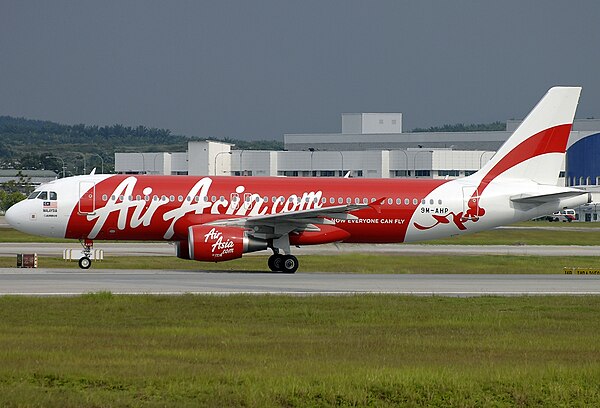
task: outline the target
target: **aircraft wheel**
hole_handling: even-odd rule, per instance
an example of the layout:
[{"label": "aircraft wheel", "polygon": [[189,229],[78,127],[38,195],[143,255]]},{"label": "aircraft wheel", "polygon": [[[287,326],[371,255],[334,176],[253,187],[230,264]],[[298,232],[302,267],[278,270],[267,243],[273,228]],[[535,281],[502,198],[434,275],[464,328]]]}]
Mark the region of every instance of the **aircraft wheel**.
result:
[{"label": "aircraft wheel", "polygon": [[80,258],[78,263],[80,268],[83,269],[89,269],[91,265],[92,261],[87,257],[83,257],[81,258]]},{"label": "aircraft wheel", "polygon": [[283,255],[277,254],[272,254],[268,259],[268,266],[272,271],[277,272],[282,271],[283,269]]},{"label": "aircraft wheel", "polygon": [[286,255],[284,256],[283,257],[283,262],[282,267],[283,265],[282,271],[285,273],[289,273],[291,274],[296,272],[298,268],[299,264],[298,260],[295,256],[291,255]]}]

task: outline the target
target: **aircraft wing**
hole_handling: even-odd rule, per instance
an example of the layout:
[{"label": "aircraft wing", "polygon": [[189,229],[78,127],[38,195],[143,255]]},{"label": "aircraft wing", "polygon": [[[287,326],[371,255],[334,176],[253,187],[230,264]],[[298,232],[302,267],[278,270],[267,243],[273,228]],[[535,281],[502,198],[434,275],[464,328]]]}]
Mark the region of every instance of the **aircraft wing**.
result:
[{"label": "aircraft wing", "polygon": [[367,204],[351,204],[334,206],[322,208],[287,212],[275,214],[254,216],[250,216],[218,220],[207,223],[206,225],[225,226],[234,226],[248,228],[254,231],[253,235],[265,234],[270,237],[278,236],[296,230],[318,231],[319,229],[313,224],[326,224],[331,225],[335,223],[330,219],[338,219],[347,220],[358,219],[351,212],[367,208],[372,208],[379,212],[378,207],[383,199]]}]

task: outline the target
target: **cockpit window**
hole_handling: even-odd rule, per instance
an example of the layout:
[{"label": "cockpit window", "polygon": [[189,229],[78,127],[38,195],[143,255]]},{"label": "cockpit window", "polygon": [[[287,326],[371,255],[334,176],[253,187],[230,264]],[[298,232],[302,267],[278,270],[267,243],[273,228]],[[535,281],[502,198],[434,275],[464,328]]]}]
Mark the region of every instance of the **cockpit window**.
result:
[{"label": "cockpit window", "polygon": [[37,198],[41,200],[46,200],[48,199],[48,195],[46,191],[43,191]]},{"label": "cockpit window", "polygon": [[52,200],[57,200],[57,193],[52,191],[50,192],[49,193],[49,199]]},{"label": "cockpit window", "polygon": [[35,199],[40,193],[39,191],[35,191],[31,193],[28,197],[28,199]]}]

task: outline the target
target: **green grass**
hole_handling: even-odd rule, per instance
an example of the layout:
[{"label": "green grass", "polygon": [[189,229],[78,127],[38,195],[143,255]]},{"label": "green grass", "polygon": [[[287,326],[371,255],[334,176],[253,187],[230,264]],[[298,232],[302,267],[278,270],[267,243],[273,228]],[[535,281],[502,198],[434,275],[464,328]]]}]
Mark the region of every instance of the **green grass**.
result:
[{"label": "green grass", "polygon": [[[430,241],[418,242],[426,244],[484,245],[586,245],[600,245],[600,223],[561,223],[539,222],[528,222],[514,225],[520,227],[524,226],[531,227],[557,227],[559,230],[527,229],[500,229]],[[29,243],[36,242],[72,244],[79,242],[76,240],[69,240],[36,236],[27,234],[8,228],[0,229],[0,242],[18,242]],[[568,228],[577,228],[584,229],[584,231],[573,231]]]},{"label": "green grass", "polygon": [[[386,273],[405,274],[410,273],[433,274],[458,273],[465,274],[546,274],[563,273],[563,267],[585,267],[596,268],[600,267],[600,257],[553,257],[531,256],[477,255],[441,255],[427,256],[343,253],[334,255],[300,255],[300,272]],[[220,263],[211,263],[181,260],[172,256],[157,256],[155,257],[109,257],[105,260],[93,263],[92,270],[115,269],[156,269],[175,270],[246,271],[267,272],[267,256],[247,256],[241,259]],[[77,262],[67,262],[59,258],[40,257],[38,261],[39,267],[47,268],[78,269]],[[16,257],[0,257],[0,267],[15,267]]]},{"label": "green grass", "polygon": [[542,228],[545,227],[568,228],[579,228],[600,229],[600,222],[558,222],[536,221],[524,221],[526,222],[521,222],[510,225],[510,226],[521,227],[538,227]]},{"label": "green grass", "polygon": [[593,228],[589,228],[584,231],[558,230],[526,229],[500,229],[484,231],[476,233],[440,239],[431,241],[417,242],[417,244],[448,245],[571,245],[594,246],[600,245],[600,230]]},{"label": "green grass", "polygon": [[0,243],[43,243],[78,243],[78,240],[68,239],[61,239],[44,237],[23,233],[19,231],[15,230],[11,228],[0,228]]},{"label": "green grass", "polygon": [[242,406],[251,407],[366,406],[596,406],[600,398],[600,318],[600,297],[575,297],[460,298],[373,296],[311,297],[247,296],[118,296],[104,293],[68,298],[2,297],[0,303],[0,406]]}]

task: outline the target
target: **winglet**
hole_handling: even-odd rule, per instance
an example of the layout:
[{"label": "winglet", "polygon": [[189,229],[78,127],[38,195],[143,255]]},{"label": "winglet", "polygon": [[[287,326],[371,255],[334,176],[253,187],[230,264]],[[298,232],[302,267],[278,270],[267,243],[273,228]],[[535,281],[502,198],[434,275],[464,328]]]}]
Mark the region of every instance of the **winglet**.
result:
[{"label": "winglet", "polygon": [[374,201],[369,204],[369,207],[373,209],[378,213],[381,213],[381,207],[385,202],[387,199],[387,197],[383,197]]}]

